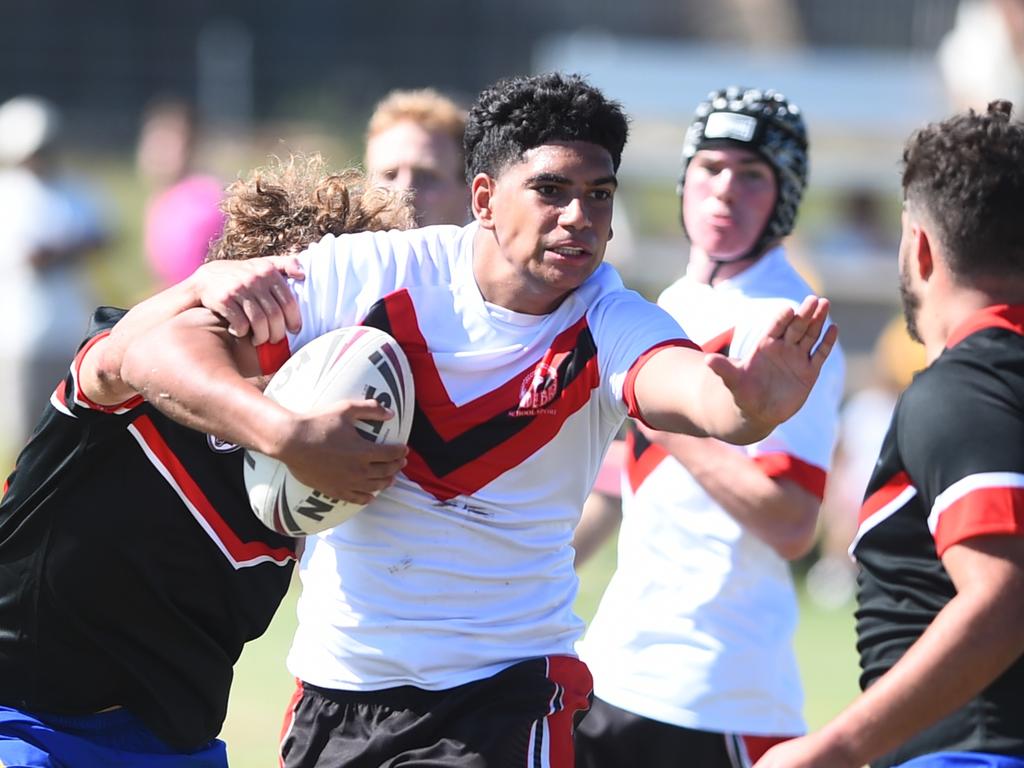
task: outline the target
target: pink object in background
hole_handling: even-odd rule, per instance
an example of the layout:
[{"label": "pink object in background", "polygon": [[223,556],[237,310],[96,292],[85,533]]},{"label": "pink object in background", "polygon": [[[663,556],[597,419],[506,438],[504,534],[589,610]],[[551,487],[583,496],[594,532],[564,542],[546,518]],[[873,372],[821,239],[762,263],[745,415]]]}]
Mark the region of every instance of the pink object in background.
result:
[{"label": "pink object in background", "polygon": [[223,227],[224,215],[218,207],[223,194],[223,186],[217,178],[206,175],[192,175],[171,186],[153,198],[147,208],[144,237],[146,256],[154,273],[163,285],[171,285],[189,276],[204,260],[211,241],[219,236]]}]

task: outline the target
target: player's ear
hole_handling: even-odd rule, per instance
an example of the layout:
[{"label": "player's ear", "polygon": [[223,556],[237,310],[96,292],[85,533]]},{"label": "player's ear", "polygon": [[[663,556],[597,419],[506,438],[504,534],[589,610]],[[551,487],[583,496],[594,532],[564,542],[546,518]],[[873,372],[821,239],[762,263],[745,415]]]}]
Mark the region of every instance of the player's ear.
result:
[{"label": "player's ear", "polygon": [[478,173],[473,179],[470,185],[471,204],[473,215],[484,229],[494,229],[493,210],[494,195],[496,186],[496,179],[485,173]]},{"label": "player's ear", "polygon": [[933,237],[927,228],[918,223],[914,225],[914,255],[915,267],[921,280],[928,280],[931,276],[934,269],[934,262]]}]

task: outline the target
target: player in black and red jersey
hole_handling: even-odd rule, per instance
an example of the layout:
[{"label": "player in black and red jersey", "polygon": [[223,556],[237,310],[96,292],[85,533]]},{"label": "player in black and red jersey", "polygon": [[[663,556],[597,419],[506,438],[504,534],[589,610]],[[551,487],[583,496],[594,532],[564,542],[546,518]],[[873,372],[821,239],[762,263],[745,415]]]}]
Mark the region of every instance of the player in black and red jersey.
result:
[{"label": "player in black and red jersey", "polygon": [[860,567],[857,627],[864,694],[820,732],[775,748],[758,764],[758,768],[856,768],[871,760],[873,766],[1024,766],[1024,505],[1024,216],[1024,123],[1011,120],[1009,102],[993,102],[984,115],[971,112],[929,126],[914,135],[905,149],[903,232],[899,257],[901,292],[911,335],[924,342],[930,366],[915,378],[898,403],[864,502],[852,551]]},{"label": "player in black and red jersey", "polygon": [[[297,308],[282,273],[302,277],[296,261],[285,256],[238,265],[224,261],[292,251],[330,233],[409,226],[412,213],[405,201],[379,190],[363,193],[361,175],[327,176],[316,158],[257,173],[228,189],[226,231],[197,275],[127,313],[104,307],[95,313],[89,333],[17,463],[0,505],[0,766],[225,766],[225,745],[216,739],[225,715],[233,666],[245,642],[263,633],[288,586],[295,557],[295,541],[267,530],[250,511],[242,478],[242,453],[239,448],[169,420],[120,380],[120,360],[134,338],[158,321],[199,303],[230,319],[234,332],[272,341],[298,326]],[[374,446],[351,435],[358,454],[348,471],[357,476],[376,460],[372,491],[399,469],[404,446]],[[361,415],[381,416],[376,405],[364,404]]]}]

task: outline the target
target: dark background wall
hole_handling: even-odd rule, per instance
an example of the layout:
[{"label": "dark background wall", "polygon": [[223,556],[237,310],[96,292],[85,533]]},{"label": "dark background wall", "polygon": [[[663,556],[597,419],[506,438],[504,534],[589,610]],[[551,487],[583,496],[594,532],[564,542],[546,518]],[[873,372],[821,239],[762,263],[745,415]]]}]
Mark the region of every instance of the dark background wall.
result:
[{"label": "dark background wall", "polygon": [[210,119],[254,121],[292,116],[337,120],[342,112],[360,121],[372,103],[389,88],[433,85],[469,98],[484,85],[504,75],[530,71],[533,45],[547,36],[574,31],[603,32],[617,36],[688,40],[748,39],[753,46],[774,42],[759,39],[758,23],[784,20],[791,43],[821,46],[862,46],[892,49],[932,48],[952,24],[957,0],[737,0],[713,2],[650,0],[377,0],[254,0],[146,2],[138,0],[0,0],[0,100],[19,92],[36,92],[50,97],[66,109],[80,141],[102,145],[125,141],[134,135],[140,108],[157,94],[171,92],[195,99]]}]

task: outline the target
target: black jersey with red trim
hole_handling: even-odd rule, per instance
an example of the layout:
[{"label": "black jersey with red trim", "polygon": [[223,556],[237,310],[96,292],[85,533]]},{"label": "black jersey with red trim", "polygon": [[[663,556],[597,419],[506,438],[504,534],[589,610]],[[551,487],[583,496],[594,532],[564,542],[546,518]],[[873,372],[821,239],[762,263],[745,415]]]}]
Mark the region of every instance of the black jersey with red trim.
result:
[{"label": "black jersey with red trim", "polygon": [[124,313],[101,307],[66,380],[59,385],[31,439],[20,455],[0,505],[0,704],[46,713],[83,714],[118,705],[128,708],[173,747],[189,751],[217,736],[225,716],[232,670],[245,642],[263,634],[288,587],[296,543],[265,528],[249,510],[242,477],[242,451],[171,421],[138,397],[118,407],[106,408],[91,403],[77,388],[77,370],[83,355]]},{"label": "black jersey with red trim", "polygon": [[[980,535],[1024,535],[1024,307],[998,306],[977,314],[951,339],[951,344],[928,369],[918,375],[898,403],[860,514],[858,531],[851,549],[860,566],[857,625],[863,688],[870,686],[899,660],[957,592],[940,559],[948,547]],[[892,766],[918,755],[939,751],[974,751],[1024,756],[1024,660],[1019,660],[970,703],[872,765]]]}]

